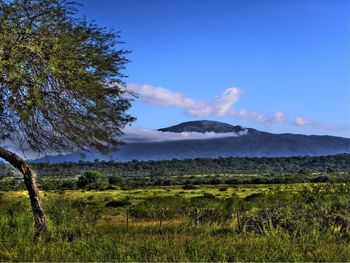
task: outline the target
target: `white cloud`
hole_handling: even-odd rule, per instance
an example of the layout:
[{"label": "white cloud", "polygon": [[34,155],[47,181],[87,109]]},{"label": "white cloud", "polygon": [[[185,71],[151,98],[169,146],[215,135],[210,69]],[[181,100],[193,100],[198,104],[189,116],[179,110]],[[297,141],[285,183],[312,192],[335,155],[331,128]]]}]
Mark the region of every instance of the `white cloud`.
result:
[{"label": "white cloud", "polygon": [[205,101],[195,100],[181,93],[171,91],[162,87],[156,87],[149,85],[127,84],[126,89],[135,93],[138,95],[140,100],[145,103],[160,106],[171,106],[181,108],[188,114],[199,117],[211,116],[230,117],[241,119],[249,119],[254,121],[263,122],[269,121],[270,122],[282,122],[287,118],[282,112],[278,112],[273,116],[269,116],[244,109],[237,110],[233,108],[241,97],[242,91],[236,87],[232,87],[225,90],[218,96],[209,101]]},{"label": "white cloud", "polygon": [[[208,116],[231,117],[237,119],[245,119],[258,122],[277,123],[284,123],[289,118],[282,112],[276,112],[272,115],[267,115],[245,109],[235,109],[235,105],[242,95],[242,91],[236,87],[232,87],[225,90],[218,96],[208,101],[195,100],[181,93],[171,91],[168,89],[161,87],[156,87],[149,85],[127,84],[126,89],[139,95],[139,99],[144,103],[166,107],[176,107],[181,109],[188,114],[193,116],[202,117]],[[308,125],[321,130],[342,130],[349,129],[349,126],[325,125],[320,122],[307,119],[302,117],[298,117],[288,123],[299,126],[303,126]]]},{"label": "white cloud", "polygon": [[334,131],[349,130],[350,128],[350,126],[348,125],[336,125],[334,124],[330,125],[326,125],[319,121],[312,120],[303,118],[301,117],[297,117],[295,120],[295,124],[299,126],[306,126],[304,125],[310,126],[317,129],[327,131]]},{"label": "white cloud", "polygon": [[164,132],[154,130],[139,128],[125,128],[124,131],[125,134],[121,137],[121,140],[127,143],[146,142],[161,142],[166,141],[189,140],[195,140],[217,138],[232,137],[236,137],[240,136],[247,135],[248,130],[246,129],[238,133],[233,132],[225,133],[205,132],[207,133],[191,132],[184,132],[180,133]]},{"label": "white cloud", "polygon": [[[248,129],[245,129],[237,133],[233,132],[223,133],[208,132],[204,133],[194,132],[184,132],[180,133],[164,132],[149,129],[139,128],[134,128],[128,127],[123,129],[124,135],[121,136],[120,140],[126,143],[135,143],[158,142],[170,141],[187,140],[197,140],[219,138],[234,137],[243,136],[248,134]],[[53,151],[43,153],[39,153],[27,147],[24,149],[19,148],[19,146],[9,140],[1,141],[1,146],[14,152],[22,158],[29,160],[32,159],[37,159],[45,156],[46,155],[54,155],[63,154]]]},{"label": "white cloud", "polygon": [[286,119],[286,117],[284,113],[280,112],[276,112],[273,117],[273,120],[277,122],[284,122]]},{"label": "white cloud", "polygon": [[134,92],[140,96],[140,100],[143,102],[160,106],[173,106],[185,108],[189,107],[189,108],[197,106],[198,103],[180,93],[173,92],[167,89],[160,87],[154,87],[150,85],[142,85],[142,86],[135,84],[127,84],[126,89]]},{"label": "white cloud", "polygon": [[169,90],[162,87],[156,87],[149,85],[127,84],[126,89],[135,93],[139,96],[141,101],[145,103],[150,104],[161,106],[172,106],[176,107],[181,108],[186,112],[191,115],[196,116],[207,116],[211,115],[222,116],[226,116],[230,114],[233,106],[239,99],[241,94],[241,90],[236,87],[229,88],[225,90],[222,94],[216,97],[210,101],[201,101],[190,98],[181,93],[173,92]]},{"label": "white cloud", "polygon": [[221,95],[215,98],[214,103],[213,103],[216,108],[216,112],[221,116],[225,116],[230,113],[231,109],[235,103],[239,100],[241,93],[240,89],[233,87],[234,88],[229,88],[224,91]]},{"label": "white cloud", "polygon": [[270,116],[268,116],[254,112],[246,110],[247,109],[241,109],[237,111],[233,110],[231,110],[229,116],[240,119],[247,119],[259,122],[274,121]]},{"label": "white cloud", "polygon": [[295,124],[299,126],[302,126],[308,124],[309,122],[305,119],[301,117],[297,117],[295,120]]}]

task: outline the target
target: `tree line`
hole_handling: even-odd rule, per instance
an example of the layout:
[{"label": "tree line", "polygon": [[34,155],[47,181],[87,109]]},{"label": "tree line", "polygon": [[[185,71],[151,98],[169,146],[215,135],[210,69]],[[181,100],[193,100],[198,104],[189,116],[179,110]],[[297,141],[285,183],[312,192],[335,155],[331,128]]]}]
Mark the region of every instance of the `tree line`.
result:
[{"label": "tree line", "polygon": [[[152,177],[206,174],[250,174],[287,173],[297,173],[301,174],[343,172],[350,172],[350,154],[341,154],[339,155],[323,156],[311,157],[307,156],[301,157],[248,158],[228,157],[230,158],[203,158],[179,160],[175,159],[171,160],[153,161],[139,161],[135,160],[127,162],[107,161],[102,161],[96,160],[93,162],[87,162],[81,161],[77,163],[69,162],[55,164],[49,163],[31,163],[32,167],[36,170],[39,176],[64,177],[68,177],[80,175],[85,171],[90,170],[95,170],[107,177],[115,176],[128,177],[148,176]],[[7,165],[0,165],[1,172]]]}]

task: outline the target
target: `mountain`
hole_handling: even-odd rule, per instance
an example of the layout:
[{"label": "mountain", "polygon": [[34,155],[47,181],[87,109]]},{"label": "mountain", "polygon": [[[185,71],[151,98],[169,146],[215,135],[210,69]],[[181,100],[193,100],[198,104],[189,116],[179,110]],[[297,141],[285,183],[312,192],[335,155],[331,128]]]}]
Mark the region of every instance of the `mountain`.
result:
[{"label": "mountain", "polygon": [[247,130],[250,132],[254,132],[257,130],[251,128],[247,129],[240,126],[234,126],[229,124],[216,121],[200,120],[202,121],[193,121],[181,123],[177,125],[164,128],[158,129],[158,131],[167,132],[179,133],[184,132],[195,132],[204,133],[206,132],[225,133],[233,132],[238,133]]},{"label": "mountain", "polygon": [[95,152],[74,153],[65,155],[50,156],[36,160],[34,162],[62,162],[67,161],[76,162],[80,160],[91,161],[95,159],[106,160],[126,161],[133,160],[151,160],[174,159],[197,158],[238,157],[277,157],[300,156],[313,156],[330,155],[344,153],[350,153],[350,139],[346,138],[331,136],[305,135],[284,133],[286,134],[274,134],[219,122],[202,120],[204,121],[197,121],[187,122],[157,130],[160,132],[175,133],[190,132],[203,133],[214,133],[223,134],[227,133],[227,137],[200,139],[195,139],[164,141],[157,142],[153,141],[147,142],[127,143],[120,146],[119,149],[106,155]]}]

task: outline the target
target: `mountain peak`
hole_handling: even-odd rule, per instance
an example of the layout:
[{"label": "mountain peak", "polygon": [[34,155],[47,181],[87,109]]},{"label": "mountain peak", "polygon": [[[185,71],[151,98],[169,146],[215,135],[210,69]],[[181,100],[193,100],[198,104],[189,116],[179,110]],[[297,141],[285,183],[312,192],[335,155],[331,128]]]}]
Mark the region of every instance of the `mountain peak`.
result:
[{"label": "mountain peak", "polygon": [[247,129],[236,124],[236,126],[229,124],[216,121],[204,120],[200,120],[196,121],[192,121],[180,123],[180,124],[164,128],[158,129],[158,131],[167,132],[179,133],[184,132],[196,132],[203,133],[207,132],[224,133],[234,132],[236,133],[241,132],[246,130]]}]

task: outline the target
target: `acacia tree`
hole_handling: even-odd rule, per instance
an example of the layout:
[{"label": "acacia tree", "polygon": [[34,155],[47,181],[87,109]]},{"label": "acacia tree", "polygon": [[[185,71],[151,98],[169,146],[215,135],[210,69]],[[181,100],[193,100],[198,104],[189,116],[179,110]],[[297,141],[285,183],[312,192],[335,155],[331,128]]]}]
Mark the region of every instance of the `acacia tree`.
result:
[{"label": "acacia tree", "polygon": [[[119,34],[100,27],[93,23],[77,16],[76,3],[63,0],[0,0],[0,141],[7,142],[42,153],[52,151],[61,152],[82,149],[96,149],[105,153],[119,143],[118,138],[122,133],[122,128],[134,119],[125,112],[130,106],[130,97],[125,94],[122,71],[128,61],[125,56],[129,52],[120,48]],[[34,236],[39,237],[48,228],[35,179],[35,174],[26,161],[4,147],[0,147],[0,156],[14,166],[23,174],[25,184],[29,194],[34,218]]]}]

